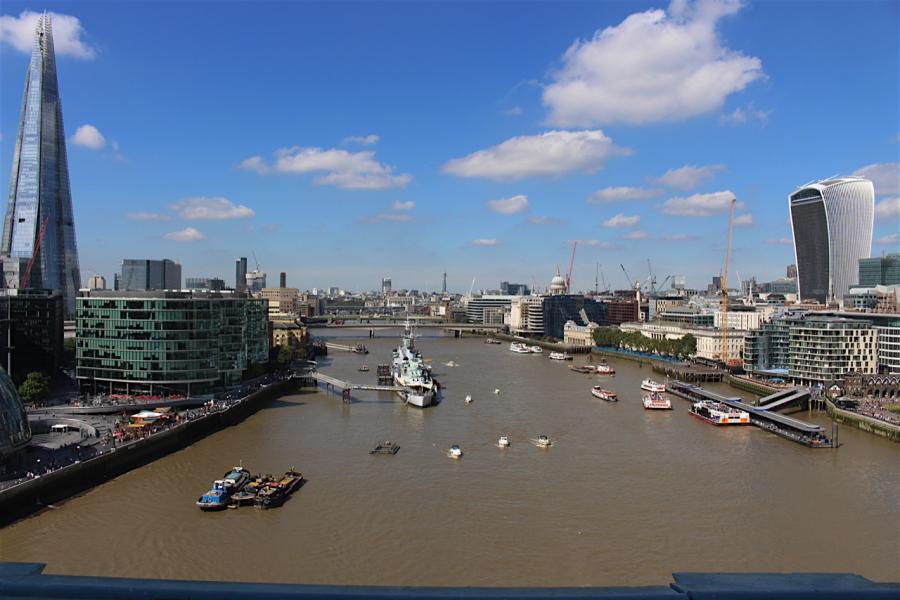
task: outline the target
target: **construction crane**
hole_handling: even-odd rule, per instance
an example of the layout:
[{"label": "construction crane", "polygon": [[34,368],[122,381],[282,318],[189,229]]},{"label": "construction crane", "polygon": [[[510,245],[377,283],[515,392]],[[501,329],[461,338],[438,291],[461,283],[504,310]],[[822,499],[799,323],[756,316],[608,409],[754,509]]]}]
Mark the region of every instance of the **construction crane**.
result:
[{"label": "construction crane", "polygon": [[568,271],[565,278],[566,288],[567,292],[571,292],[571,277],[573,270],[577,246],[577,240],[573,242],[573,248]]},{"label": "construction crane", "polygon": [[656,285],[656,278],[652,271],[651,263],[649,258],[647,259],[648,271],[649,274],[648,279],[650,287],[650,291],[651,295],[656,293],[657,290]]},{"label": "construction crane", "polygon": [[476,278],[473,278],[468,295],[469,299],[470,297],[471,299],[474,288],[474,287],[476,280]]},{"label": "construction crane", "polygon": [[620,266],[627,279],[629,288],[633,290],[639,288],[639,284],[636,280],[632,280],[632,279],[625,268],[623,264],[620,264]]},{"label": "construction crane", "polygon": [[721,342],[720,359],[727,365],[728,320],[727,318],[729,305],[728,286],[728,274],[729,270],[734,216],[734,212],[736,203],[736,199],[732,197],[729,207],[729,215],[726,246],[725,253],[725,260],[721,278],[722,296],[721,323],[720,321],[721,333]]},{"label": "construction crane", "polygon": [[41,245],[44,238],[49,220],[49,216],[42,222],[32,255],[20,280],[19,287],[21,289],[27,289],[30,282],[30,277],[33,266],[39,254]]}]

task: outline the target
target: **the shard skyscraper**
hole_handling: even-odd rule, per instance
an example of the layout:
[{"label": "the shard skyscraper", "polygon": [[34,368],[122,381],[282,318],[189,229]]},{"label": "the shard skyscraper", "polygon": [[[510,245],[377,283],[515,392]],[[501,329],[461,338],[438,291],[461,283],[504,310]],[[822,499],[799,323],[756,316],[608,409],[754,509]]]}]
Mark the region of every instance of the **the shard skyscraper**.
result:
[{"label": "the shard skyscraper", "polygon": [[31,59],[26,76],[18,131],[13,158],[8,204],[4,220],[0,253],[3,264],[3,286],[16,288],[48,288],[63,294],[69,316],[74,314],[75,298],[80,285],[80,277],[62,112],[59,94],[50,16],[45,14],[38,19]]}]

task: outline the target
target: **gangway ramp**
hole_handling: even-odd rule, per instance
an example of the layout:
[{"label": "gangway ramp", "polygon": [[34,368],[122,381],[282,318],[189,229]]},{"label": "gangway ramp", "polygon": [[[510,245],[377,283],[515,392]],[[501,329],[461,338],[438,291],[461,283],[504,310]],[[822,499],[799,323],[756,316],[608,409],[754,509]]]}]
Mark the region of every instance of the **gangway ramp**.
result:
[{"label": "gangway ramp", "polygon": [[398,386],[374,384],[357,384],[334,377],[315,371],[309,374],[314,380],[337,389],[346,390],[392,391],[403,391],[404,388]]},{"label": "gangway ramp", "polygon": [[780,391],[760,399],[757,404],[758,408],[769,410],[775,410],[795,403],[801,406],[809,401],[810,394],[809,389],[798,386],[790,389]]}]

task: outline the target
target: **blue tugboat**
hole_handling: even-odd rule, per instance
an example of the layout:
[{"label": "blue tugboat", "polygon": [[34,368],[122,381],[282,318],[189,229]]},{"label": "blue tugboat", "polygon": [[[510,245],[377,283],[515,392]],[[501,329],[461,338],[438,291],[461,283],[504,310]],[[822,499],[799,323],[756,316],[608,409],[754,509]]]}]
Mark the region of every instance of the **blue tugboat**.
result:
[{"label": "blue tugboat", "polygon": [[213,482],[213,487],[197,500],[196,505],[206,511],[220,510],[228,507],[231,501],[232,495],[238,492],[251,478],[251,473],[242,467],[234,467],[220,479]]}]

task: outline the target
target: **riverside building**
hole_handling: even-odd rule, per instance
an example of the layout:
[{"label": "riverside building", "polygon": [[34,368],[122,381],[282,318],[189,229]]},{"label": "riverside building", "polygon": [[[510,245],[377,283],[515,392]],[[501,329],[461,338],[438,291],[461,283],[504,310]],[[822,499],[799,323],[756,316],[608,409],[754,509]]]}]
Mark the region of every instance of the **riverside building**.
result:
[{"label": "riverside building", "polygon": [[133,292],[102,292],[85,292],[76,302],[76,378],[82,390],[89,393],[145,393],[161,395],[209,393],[216,387],[240,384],[243,372],[252,364],[268,360],[269,340],[266,300],[212,293],[163,291]]},{"label": "riverside building", "polygon": [[[12,363],[10,375],[17,381],[23,380],[30,371],[39,371],[52,377],[59,368],[63,352],[65,307],[62,295],[51,290],[28,289],[24,290],[9,289],[0,291],[0,344],[3,366],[8,369]],[[11,340],[12,354],[8,355],[8,340]]]}]

